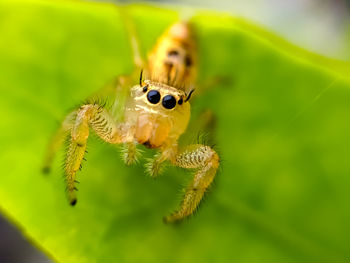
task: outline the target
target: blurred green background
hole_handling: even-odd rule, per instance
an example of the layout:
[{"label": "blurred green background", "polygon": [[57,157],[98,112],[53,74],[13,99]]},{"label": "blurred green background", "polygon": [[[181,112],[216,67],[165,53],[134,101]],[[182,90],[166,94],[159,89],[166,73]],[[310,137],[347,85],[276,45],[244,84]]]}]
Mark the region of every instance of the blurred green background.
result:
[{"label": "blurred green background", "polygon": [[[0,210],[31,242],[53,260],[61,262],[350,262],[350,192],[349,137],[350,125],[347,119],[350,112],[350,63],[346,61],[345,51],[343,60],[324,57],[295,46],[265,30],[246,21],[222,14],[178,8],[168,9],[145,5],[117,7],[110,4],[74,1],[0,1],[0,111],[2,119],[0,123],[0,162],[2,169],[0,176]],[[222,160],[221,170],[213,188],[196,216],[177,226],[163,225],[161,218],[176,208],[181,198],[181,190],[190,178],[190,172],[171,167],[158,180],[152,180],[144,174],[144,161],[134,167],[125,167],[115,147],[101,143],[95,138],[90,138],[88,159],[78,177],[80,182],[78,206],[72,208],[67,203],[60,165],[62,158],[57,158],[51,175],[45,177],[39,172],[47,142],[66,113],[115,76],[132,72],[133,68],[130,48],[121,13],[129,13],[139,36],[143,55],[153,46],[158,36],[184,13],[191,12],[198,37],[200,61],[200,85],[218,76],[229,77],[229,84],[220,83],[193,98],[193,121],[207,108],[214,113],[217,122],[213,135]],[[7,259],[0,254],[0,262],[29,262],[29,257]],[[0,235],[1,244],[6,244],[11,238],[7,235]],[[32,262],[47,261],[42,257]],[[155,152],[145,151],[148,156]],[[187,134],[190,138],[197,135]]]}]

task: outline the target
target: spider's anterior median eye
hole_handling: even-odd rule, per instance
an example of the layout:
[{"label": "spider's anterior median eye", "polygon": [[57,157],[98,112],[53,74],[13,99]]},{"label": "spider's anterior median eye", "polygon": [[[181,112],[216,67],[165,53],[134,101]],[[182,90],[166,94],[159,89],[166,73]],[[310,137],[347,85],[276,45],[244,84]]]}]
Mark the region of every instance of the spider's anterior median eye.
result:
[{"label": "spider's anterior median eye", "polygon": [[147,95],[147,98],[149,102],[153,104],[157,104],[160,100],[161,97],[159,92],[156,90],[150,90]]},{"label": "spider's anterior median eye", "polygon": [[162,105],[167,109],[171,109],[175,107],[176,105],[176,100],[173,96],[169,95],[167,95],[163,98],[162,103]]}]

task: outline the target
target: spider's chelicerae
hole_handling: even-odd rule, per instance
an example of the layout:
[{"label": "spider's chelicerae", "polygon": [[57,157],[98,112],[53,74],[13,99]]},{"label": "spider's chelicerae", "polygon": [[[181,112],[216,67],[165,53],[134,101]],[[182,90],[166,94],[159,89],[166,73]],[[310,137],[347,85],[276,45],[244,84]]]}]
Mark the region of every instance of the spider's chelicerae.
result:
[{"label": "spider's chelicerae", "polygon": [[[45,164],[47,170],[50,166],[54,155],[64,138],[69,135],[69,145],[66,156],[64,168],[68,197],[71,205],[75,205],[77,201],[75,184],[77,175],[86,151],[87,140],[91,129],[103,140],[112,144],[124,144],[125,150],[123,157],[126,164],[131,164],[135,162],[138,155],[136,145],[141,144],[149,148],[154,148],[160,151],[147,166],[147,170],[152,177],[157,175],[163,162],[168,160],[172,164],[179,167],[191,169],[196,169],[193,180],[188,186],[180,207],[177,211],[163,219],[167,222],[175,222],[186,218],[195,211],[214,178],[219,165],[219,158],[217,154],[211,147],[200,144],[189,145],[179,149],[178,144],[178,139],[186,130],[190,117],[190,99],[195,81],[197,61],[196,44],[190,24],[186,22],[180,22],[171,26],[159,39],[155,47],[148,57],[148,63],[144,64],[138,55],[136,42],[132,39],[134,46],[134,59],[137,66],[145,69],[145,73],[147,77],[144,81],[141,74],[139,84],[133,86],[129,84],[126,77],[119,77],[114,86],[116,97],[112,107],[108,109],[97,103],[87,103],[68,114],[49,146]],[[120,102],[120,98],[126,89],[127,97],[125,103]]]}]

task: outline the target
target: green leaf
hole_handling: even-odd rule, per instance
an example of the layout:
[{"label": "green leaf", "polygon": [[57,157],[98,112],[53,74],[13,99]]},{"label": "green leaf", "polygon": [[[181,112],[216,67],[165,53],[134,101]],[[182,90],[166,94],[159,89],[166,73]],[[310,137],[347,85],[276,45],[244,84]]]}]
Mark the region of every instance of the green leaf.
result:
[{"label": "green leaf", "polygon": [[348,119],[350,111],[350,63],[322,57],[296,47],[273,35],[244,21],[219,14],[200,12],[193,19],[196,27],[200,49],[200,84],[218,76],[230,76],[231,84],[219,83],[196,96],[193,102],[193,122],[202,110],[211,109],[217,121],[214,136],[222,161],[221,171],[208,197],[195,217],[177,226],[163,224],[161,218],[176,208],[181,198],[181,189],[191,176],[190,172],[170,167],[162,177],[152,180],[144,174],[143,161],[138,165],[126,168],[114,147],[102,143],[94,138],[90,138],[88,159],[79,175],[78,205],[73,208],[67,204],[60,165],[62,158],[57,158],[51,174],[47,177],[41,174],[40,169],[45,149],[49,139],[66,113],[115,76],[133,71],[131,51],[121,13],[127,9],[136,27],[144,54],[151,48],[162,31],[179,18],[177,12],[148,6],[130,6],[122,10],[112,5],[81,2],[30,1],[0,1],[0,129],[0,161],[2,169],[0,177],[0,209],[36,245],[54,259],[61,262],[350,262],[350,191],[350,123]]}]

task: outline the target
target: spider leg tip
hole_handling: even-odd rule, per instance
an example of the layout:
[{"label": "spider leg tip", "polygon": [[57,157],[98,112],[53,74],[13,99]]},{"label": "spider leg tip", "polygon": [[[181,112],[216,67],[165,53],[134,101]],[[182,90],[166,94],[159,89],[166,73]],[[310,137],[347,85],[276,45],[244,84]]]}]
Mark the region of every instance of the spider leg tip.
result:
[{"label": "spider leg tip", "polygon": [[178,218],[173,215],[168,215],[170,216],[164,216],[163,219],[163,223],[168,224],[178,225],[179,224],[182,222],[182,218]]},{"label": "spider leg tip", "polygon": [[167,224],[170,223],[168,216],[164,216],[163,219],[163,223]]},{"label": "spider leg tip", "polygon": [[77,199],[76,198],[72,200],[71,199],[70,204],[71,206],[75,206],[77,202]]}]

